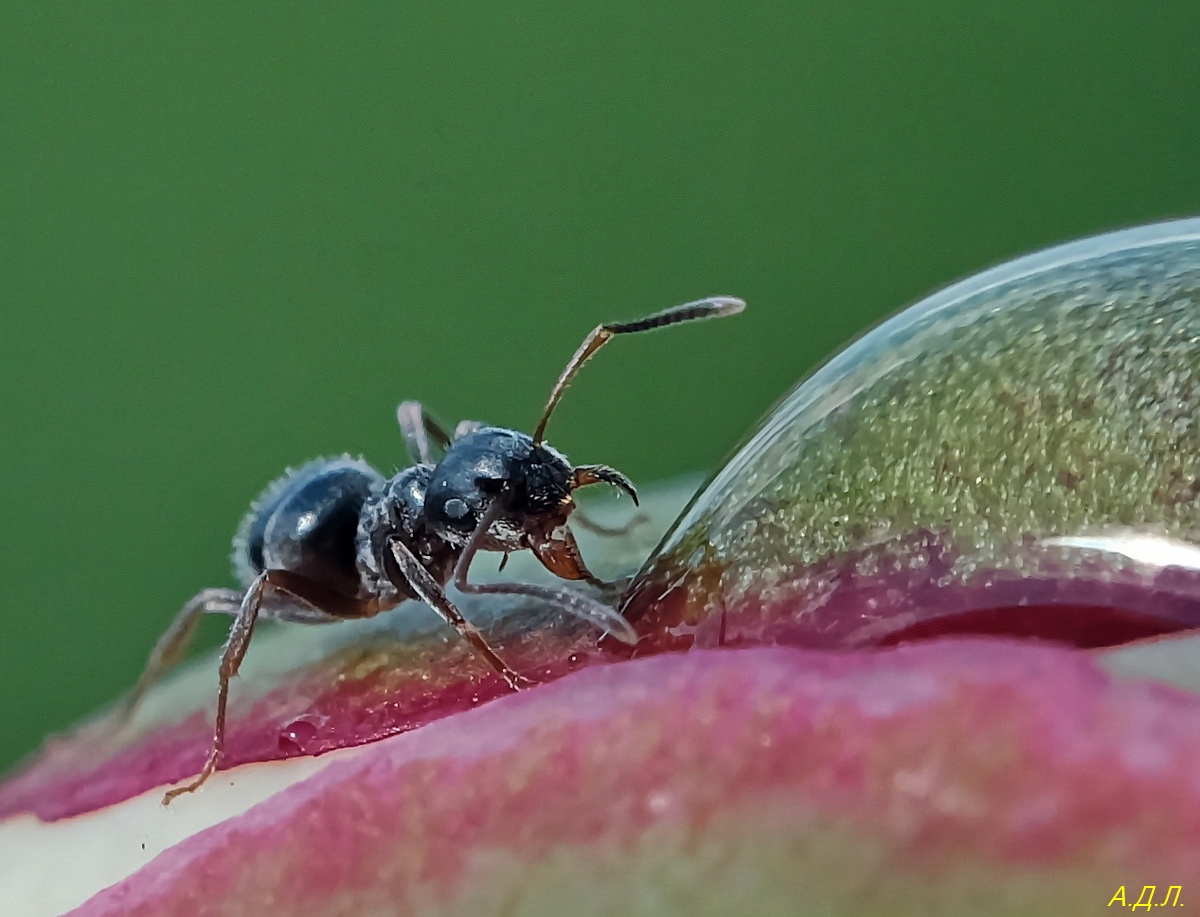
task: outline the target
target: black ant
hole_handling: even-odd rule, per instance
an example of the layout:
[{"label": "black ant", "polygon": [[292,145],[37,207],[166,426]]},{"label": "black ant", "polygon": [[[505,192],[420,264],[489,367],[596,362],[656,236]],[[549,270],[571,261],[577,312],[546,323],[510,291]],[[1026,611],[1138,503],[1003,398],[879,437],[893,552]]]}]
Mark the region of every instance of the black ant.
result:
[{"label": "black ant", "polygon": [[467,573],[477,551],[512,552],[528,548],[547,569],[560,578],[605,586],[586,566],[566,521],[575,509],[573,490],[602,481],[624,490],[637,503],[636,489],[626,476],[606,465],[573,465],[543,440],[550,414],[581,367],[613,336],[651,330],[683,322],[737,314],[746,304],[733,297],[714,297],[676,306],[636,321],[599,325],[585,339],[558,378],[533,435],[464,420],[450,436],[417,402],[403,402],[396,413],[413,465],[388,479],[361,460],[345,457],[315,460],[272,483],[252,505],[234,539],[233,567],[244,589],[207,588],[186,603],[154,648],[141,676],[118,713],[127,722],[150,687],[181,659],[203,613],[221,613],[235,616],[221,659],[213,745],[201,772],[191,783],[167,792],[164,803],[200,787],[215,771],[222,754],[228,695],[259,617],[311,624],[372,617],[411,598],[427,602],[515,691],[532,683],[507,665],[449,599],[443,588],[451,580],[460,593],[522,595],[550,602],[629,644],[638,639],[630,624],[609,606],[577,592],[531,584],[469,582]]}]

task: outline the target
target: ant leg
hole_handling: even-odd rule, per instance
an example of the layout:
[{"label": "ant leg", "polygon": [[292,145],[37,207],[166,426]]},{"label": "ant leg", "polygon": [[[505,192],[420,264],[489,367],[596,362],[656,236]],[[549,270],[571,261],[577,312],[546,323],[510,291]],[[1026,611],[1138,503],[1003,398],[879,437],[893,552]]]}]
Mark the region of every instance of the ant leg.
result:
[{"label": "ant leg", "polygon": [[193,792],[209,779],[216,770],[224,749],[225,724],[230,681],[237,674],[250,642],[261,604],[268,574],[262,573],[254,580],[242,599],[223,651],[219,673],[219,684],[213,742],[211,750],[199,775],[187,785],[170,790],[164,796],[162,805],[167,805],[178,796]]},{"label": "ant leg", "polygon": [[479,421],[467,420],[461,420],[455,427],[453,438],[457,440],[483,427],[483,423]]},{"label": "ant leg", "polygon": [[619,640],[632,645],[637,643],[639,638],[631,624],[614,609],[582,594],[562,589],[531,584],[501,583],[475,584],[467,581],[471,561],[480,548],[488,531],[500,514],[503,497],[499,496],[494,499],[465,546],[455,566],[453,581],[459,591],[470,594],[495,595],[523,595],[556,605],[572,615],[590,623]]},{"label": "ant leg", "polygon": [[408,453],[415,463],[431,465],[436,464],[437,458],[434,453],[435,446],[439,453],[444,453],[450,445],[451,437],[441,425],[426,411],[421,403],[416,401],[404,401],[397,407],[397,419]]},{"label": "ant leg", "polygon": [[621,526],[613,527],[604,525],[593,520],[576,507],[571,516],[571,521],[578,524],[583,528],[595,534],[606,537],[618,537],[628,535],[639,526],[648,522],[650,518],[648,514],[641,512],[636,513],[633,517]]},{"label": "ant leg", "polygon": [[186,603],[156,643],[137,682],[115,710],[119,729],[130,722],[150,688],[180,662],[195,633],[202,615],[215,613],[236,614],[243,597],[240,591],[223,588],[211,588],[203,590]]},{"label": "ant leg", "polygon": [[491,647],[478,629],[468,621],[451,602],[440,585],[401,539],[392,537],[388,543],[390,551],[406,580],[420,599],[425,602],[465,639],[504,680],[514,690],[531,685],[531,681],[510,668]]}]

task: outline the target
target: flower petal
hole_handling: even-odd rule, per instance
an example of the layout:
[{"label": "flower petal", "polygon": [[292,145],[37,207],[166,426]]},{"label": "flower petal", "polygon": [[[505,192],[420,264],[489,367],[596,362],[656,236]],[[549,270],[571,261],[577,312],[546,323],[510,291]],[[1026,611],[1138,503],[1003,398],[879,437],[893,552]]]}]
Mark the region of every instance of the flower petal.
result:
[{"label": "flower petal", "polygon": [[1071,650],[977,641],[945,641],[878,652],[836,655],[782,649],[700,652],[595,668],[372,745],[260,805],[175,847],[74,913],[80,917],[495,913],[940,913],[1092,912],[1124,884],[1195,885],[1200,869],[1200,697],[1112,679]]}]

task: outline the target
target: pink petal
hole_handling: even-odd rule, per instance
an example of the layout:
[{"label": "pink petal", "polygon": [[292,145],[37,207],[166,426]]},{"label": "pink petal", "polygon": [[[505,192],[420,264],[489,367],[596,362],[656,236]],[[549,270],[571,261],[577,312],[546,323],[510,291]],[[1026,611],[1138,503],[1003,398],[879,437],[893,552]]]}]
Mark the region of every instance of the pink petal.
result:
[{"label": "pink petal", "polygon": [[1104,905],[1119,885],[1183,884],[1185,900],[1200,872],[1200,698],[1166,688],[1112,680],[1079,652],[985,640],[949,641],[844,655],[777,649],[691,653],[594,668],[379,743],[172,849],[73,913],[80,917],[196,915],[534,912],[573,913],[715,913],[878,912],[902,903],[909,913],[951,912],[1026,913],[1032,904],[1090,912]]}]

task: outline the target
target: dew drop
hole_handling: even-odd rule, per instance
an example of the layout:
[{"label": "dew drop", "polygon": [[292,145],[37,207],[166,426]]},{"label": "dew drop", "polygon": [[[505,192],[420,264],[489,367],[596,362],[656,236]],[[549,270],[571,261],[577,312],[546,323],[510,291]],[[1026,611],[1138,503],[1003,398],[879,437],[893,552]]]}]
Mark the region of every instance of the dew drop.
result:
[{"label": "dew drop", "polygon": [[313,753],[311,746],[318,734],[318,727],[307,715],[292,720],[280,730],[278,742],[280,750],[286,756],[293,756]]},{"label": "dew drop", "polygon": [[1193,421],[1200,412],[1200,220],[1184,220],[1093,237],[1018,259],[953,285],[898,313],[839,353],[786,396],[690,505],[626,594],[621,608],[651,647],[690,631],[699,645],[719,631],[721,643],[775,641],[816,648],[864,648],[951,633],[994,633],[1100,647],[1200,625],[1200,426]]}]

